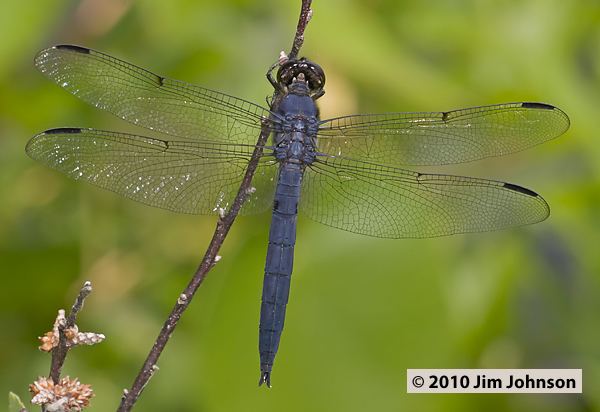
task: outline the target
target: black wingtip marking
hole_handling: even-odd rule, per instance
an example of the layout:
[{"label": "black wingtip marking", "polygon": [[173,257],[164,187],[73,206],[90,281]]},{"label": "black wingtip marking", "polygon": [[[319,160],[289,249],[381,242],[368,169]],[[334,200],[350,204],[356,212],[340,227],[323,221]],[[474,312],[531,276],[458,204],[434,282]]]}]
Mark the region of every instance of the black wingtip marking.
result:
[{"label": "black wingtip marking", "polygon": [[444,122],[448,120],[449,113],[447,112],[442,112],[442,121],[444,121]]},{"label": "black wingtip marking", "polygon": [[164,82],[165,78],[160,76],[157,76],[157,80],[159,85],[162,86],[164,85]]},{"label": "black wingtip marking", "polygon": [[45,134],[76,134],[81,133],[82,128],[56,128],[54,129],[47,130],[43,133]]},{"label": "black wingtip marking", "polygon": [[504,183],[504,187],[510,190],[511,190],[527,195],[534,197],[538,197],[538,194],[528,189],[514,184],[508,183]]},{"label": "black wingtip marking", "polygon": [[535,102],[525,102],[520,105],[524,108],[541,109],[548,110],[552,110],[557,109],[553,106],[548,104]]},{"label": "black wingtip marking", "polygon": [[90,53],[90,49],[74,45],[58,45],[53,48],[67,50],[69,50],[84,54],[88,54]]}]

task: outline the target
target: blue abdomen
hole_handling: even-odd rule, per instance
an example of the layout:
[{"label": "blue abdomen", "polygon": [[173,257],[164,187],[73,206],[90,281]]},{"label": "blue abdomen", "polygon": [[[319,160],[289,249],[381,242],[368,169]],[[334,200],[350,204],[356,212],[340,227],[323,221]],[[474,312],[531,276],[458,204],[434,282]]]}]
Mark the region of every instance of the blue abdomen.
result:
[{"label": "blue abdomen", "polygon": [[275,195],[274,204],[265,269],[259,331],[259,347],[261,366],[261,379],[259,383],[265,383],[270,386],[270,375],[275,356],[277,352],[284,323],[287,302],[289,297],[290,283],[293,265],[294,249],[296,236],[297,208],[303,171],[303,166],[297,163],[282,162]]}]

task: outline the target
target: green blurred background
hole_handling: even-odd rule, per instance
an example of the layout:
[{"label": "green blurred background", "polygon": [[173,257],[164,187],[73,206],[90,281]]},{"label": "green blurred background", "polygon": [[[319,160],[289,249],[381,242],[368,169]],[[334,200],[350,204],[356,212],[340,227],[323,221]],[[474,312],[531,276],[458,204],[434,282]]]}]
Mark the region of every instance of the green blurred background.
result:
[{"label": "green blurred background", "polygon": [[[363,411],[600,411],[600,256],[600,143],[600,3],[596,0],[504,0],[490,1],[430,0],[315,0],[303,53],[321,64],[327,75],[327,94],[320,100],[323,117],[356,112],[441,110],[511,101],[541,101],[559,106],[571,116],[572,128],[560,139],[515,155],[442,170],[510,181],[539,191],[552,206],[552,216],[541,224],[507,231],[423,240],[380,240],[347,233],[300,218],[291,300],[271,390],[258,387],[258,319],[269,215],[238,218],[221,252],[223,259],[210,274],[182,320],[136,410],[145,411]],[[49,330],[58,308],[69,306],[84,279],[92,280],[95,288],[78,322],[81,330],[106,333],[103,345],[71,351],[63,372],[93,385],[97,395],[90,410],[115,410],[123,387],[129,387],[166,315],[199,262],[215,226],[215,217],[184,216],[140,205],[94,187],[72,181],[31,161],[23,152],[27,140],[36,133],[52,127],[79,126],[130,131],[132,126],[90,107],[52,84],[32,67],[36,51],[56,43],[72,43],[98,49],[167,76],[199,84],[261,103],[272,91],[263,74],[282,49],[289,50],[301,1],[95,0],[7,1],[0,12],[0,299],[0,392],[15,391],[28,401],[27,386],[36,376],[48,373],[49,357],[38,351],[36,337]],[[406,395],[406,368],[563,368],[584,368],[584,395]]]}]

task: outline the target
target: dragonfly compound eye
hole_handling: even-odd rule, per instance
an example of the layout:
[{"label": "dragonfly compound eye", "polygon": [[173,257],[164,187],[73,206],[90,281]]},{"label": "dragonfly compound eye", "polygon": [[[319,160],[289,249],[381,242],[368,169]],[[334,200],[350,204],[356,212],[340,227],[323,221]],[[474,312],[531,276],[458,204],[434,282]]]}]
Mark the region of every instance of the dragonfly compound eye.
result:
[{"label": "dragonfly compound eye", "polygon": [[325,75],[321,67],[315,63],[304,58],[297,60],[291,60],[281,65],[278,71],[277,78],[279,83],[287,87],[302,73],[308,84],[311,94],[316,94],[322,91],[325,83]]}]

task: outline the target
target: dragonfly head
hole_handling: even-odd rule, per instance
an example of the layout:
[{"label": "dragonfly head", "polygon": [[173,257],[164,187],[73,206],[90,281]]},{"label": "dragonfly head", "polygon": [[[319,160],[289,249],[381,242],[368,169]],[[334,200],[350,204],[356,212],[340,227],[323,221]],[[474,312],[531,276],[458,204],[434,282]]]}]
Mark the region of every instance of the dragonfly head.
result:
[{"label": "dragonfly head", "polygon": [[[325,82],[325,75],[321,67],[305,58],[295,60],[289,60],[281,65],[277,74],[277,79],[280,84],[291,90],[301,88],[308,89],[308,94],[312,96],[322,94]],[[306,86],[299,86],[303,84]]]}]

